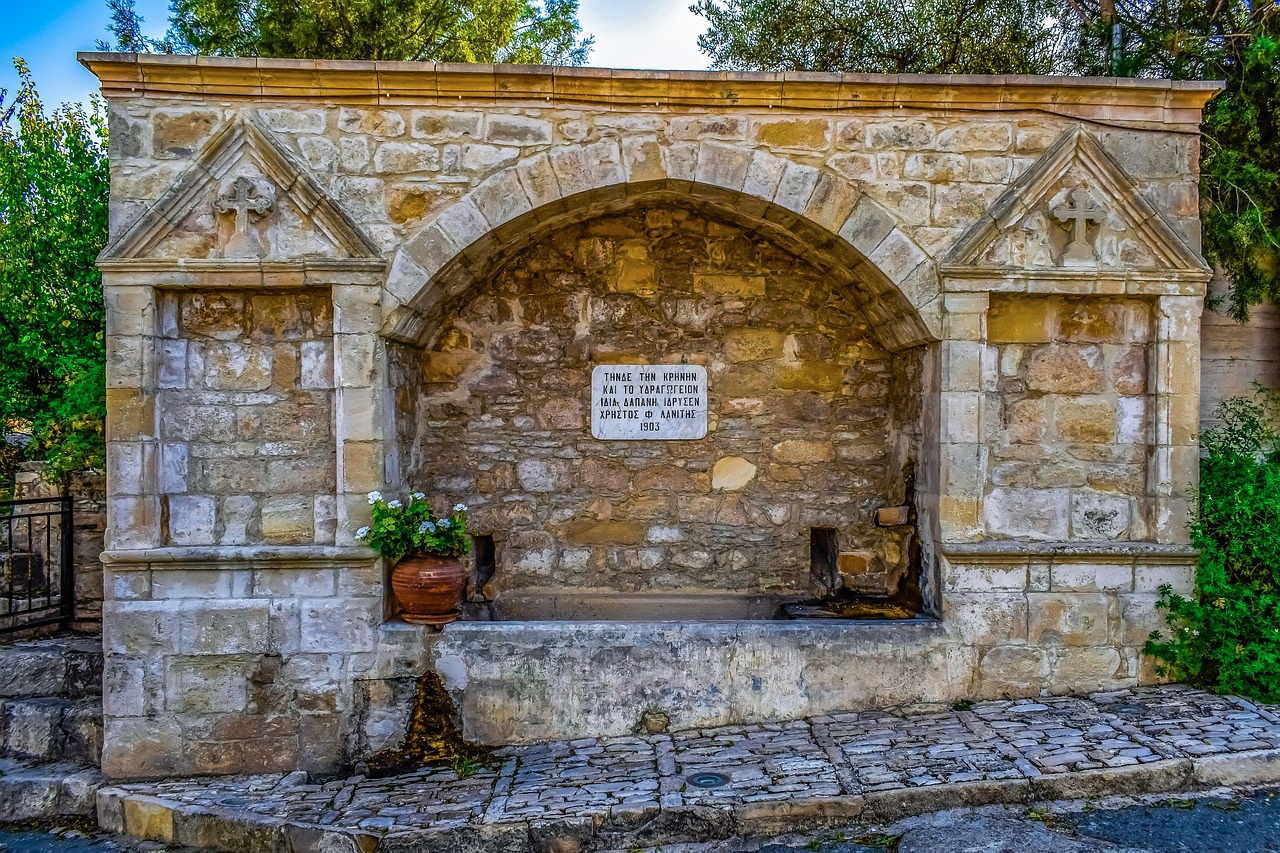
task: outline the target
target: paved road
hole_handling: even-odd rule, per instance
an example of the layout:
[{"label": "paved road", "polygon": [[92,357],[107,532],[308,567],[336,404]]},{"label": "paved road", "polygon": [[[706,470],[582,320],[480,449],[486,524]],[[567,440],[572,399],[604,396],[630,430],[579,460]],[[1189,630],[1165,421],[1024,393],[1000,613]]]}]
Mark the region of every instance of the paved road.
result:
[{"label": "paved road", "polygon": [[1079,803],[1050,804],[1042,813],[1010,806],[954,810],[907,820],[878,832],[863,828],[759,844],[739,841],[663,848],[664,853],[855,853],[1061,853],[1280,853],[1280,788],[1239,796],[1227,793],[1184,799],[1161,797],[1130,799],[1116,808],[1090,808]]}]

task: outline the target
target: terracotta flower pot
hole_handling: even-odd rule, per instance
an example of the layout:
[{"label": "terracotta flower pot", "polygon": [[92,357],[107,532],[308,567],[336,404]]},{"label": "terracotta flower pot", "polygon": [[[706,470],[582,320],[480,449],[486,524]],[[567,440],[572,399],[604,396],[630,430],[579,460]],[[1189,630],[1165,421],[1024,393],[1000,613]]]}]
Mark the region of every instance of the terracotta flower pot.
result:
[{"label": "terracotta flower pot", "polygon": [[391,571],[391,587],[402,609],[401,617],[407,622],[415,624],[444,625],[457,619],[460,614],[464,589],[465,571],[462,561],[453,557],[418,556],[403,558]]}]

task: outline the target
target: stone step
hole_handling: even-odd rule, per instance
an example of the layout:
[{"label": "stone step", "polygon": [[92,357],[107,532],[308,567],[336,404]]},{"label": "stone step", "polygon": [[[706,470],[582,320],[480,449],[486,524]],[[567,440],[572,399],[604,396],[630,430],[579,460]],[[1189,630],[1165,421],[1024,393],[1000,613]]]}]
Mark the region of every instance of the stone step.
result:
[{"label": "stone step", "polygon": [[0,699],[19,698],[58,697],[76,700],[102,695],[102,657],[101,639],[94,637],[74,637],[33,640],[0,646]]},{"label": "stone step", "polygon": [[103,735],[101,700],[93,698],[76,702],[69,699],[56,697],[0,699],[0,758],[47,762],[68,761],[96,765],[100,764]]},{"label": "stone step", "polygon": [[0,758],[0,823],[18,822],[77,815],[94,816],[96,791],[105,783],[102,774],[95,768],[73,763],[29,764]]}]

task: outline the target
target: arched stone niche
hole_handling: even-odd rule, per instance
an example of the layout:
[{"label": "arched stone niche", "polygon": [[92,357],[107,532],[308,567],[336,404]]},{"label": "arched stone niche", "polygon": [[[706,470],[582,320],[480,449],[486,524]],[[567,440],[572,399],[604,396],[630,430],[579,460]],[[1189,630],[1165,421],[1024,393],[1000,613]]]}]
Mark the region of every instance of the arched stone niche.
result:
[{"label": "arched stone niche", "polygon": [[[786,603],[843,590],[881,600],[896,598],[920,608],[920,544],[915,524],[877,527],[876,509],[915,502],[921,458],[924,344],[890,350],[864,311],[867,272],[799,256],[796,235],[779,239],[712,204],[669,193],[600,209],[594,216],[557,221],[509,243],[436,315],[424,346],[392,341],[387,347],[401,474],[406,485],[470,504],[472,530],[497,539],[497,571],[475,581],[472,614],[481,618],[770,618]],[[599,364],[697,364],[708,371],[708,435],[701,440],[605,441],[591,435],[591,371]],[[835,552],[815,558],[815,540],[833,536]]]}]

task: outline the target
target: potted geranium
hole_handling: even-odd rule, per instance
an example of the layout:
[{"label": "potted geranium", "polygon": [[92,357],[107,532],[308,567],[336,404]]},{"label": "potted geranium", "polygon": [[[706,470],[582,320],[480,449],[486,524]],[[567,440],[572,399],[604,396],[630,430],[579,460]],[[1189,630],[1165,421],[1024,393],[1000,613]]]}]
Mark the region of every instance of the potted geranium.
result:
[{"label": "potted geranium", "polygon": [[470,550],[471,543],[466,526],[466,505],[458,503],[449,515],[437,516],[421,492],[411,492],[407,504],[397,499],[385,501],[379,491],[367,495],[372,511],[372,524],[357,531],[357,538],[367,541],[392,567],[391,585],[405,621],[416,624],[443,625],[459,617],[464,592],[465,570],[460,558]]}]

